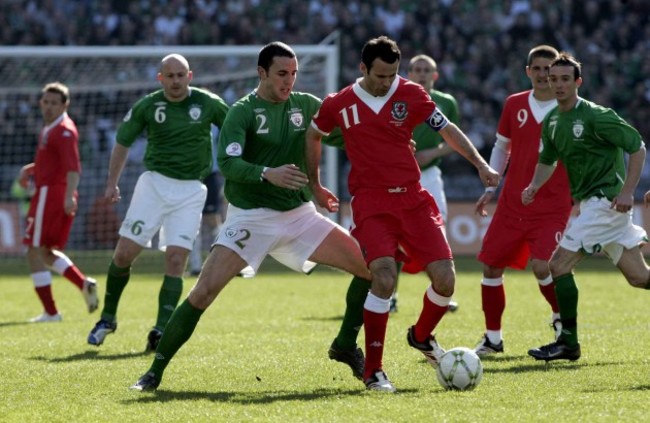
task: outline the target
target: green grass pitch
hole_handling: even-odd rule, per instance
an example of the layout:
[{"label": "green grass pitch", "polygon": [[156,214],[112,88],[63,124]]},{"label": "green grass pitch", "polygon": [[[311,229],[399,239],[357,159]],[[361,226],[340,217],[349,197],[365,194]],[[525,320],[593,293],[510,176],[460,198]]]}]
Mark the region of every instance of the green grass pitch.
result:
[{"label": "green grass pitch", "polygon": [[[289,272],[266,272],[253,279],[235,279],[204,315],[192,338],[175,356],[157,393],[137,393],[127,389],[148,367],[152,357],[143,353],[147,333],[155,319],[157,295],[161,279],[159,275],[134,273],[118,310],[119,329],[98,348],[86,344],[86,337],[99,315],[87,315],[81,295],[71,284],[57,276],[54,283],[55,299],[64,318],[62,323],[30,324],[24,322],[41,311],[28,276],[0,276],[0,288],[3,300],[0,310],[0,422],[107,422],[158,421],[291,422],[540,421],[584,422],[643,421],[648,418],[650,381],[648,292],[630,288],[620,274],[605,261],[591,258],[579,266],[576,273],[580,292],[579,325],[583,356],[578,362],[534,362],[525,351],[551,341],[550,313],[530,272],[506,272],[507,307],[504,318],[505,354],[483,360],[484,376],[481,385],[472,392],[445,392],[437,383],[434,371],[405,341],[406,328],[415,322],[427,282],[424,276],[402,275],[399,288],[399,312],[390,318],[383,366],[399,391],[395,394],[367,392],[346,366],[329,360],[326,352],[339,327],[349,276],[324,269],[307,276]],[[461,304],[458,311],[445,317],[436,331],[442,347],[475,346],[484,328],[480,299],[480,269],[472,258],[457,260],[458,277],[455,298]],[[193,278],[185,278],[185,293],[193,286]],[[103,296],[104,276],[97,275]]]}]

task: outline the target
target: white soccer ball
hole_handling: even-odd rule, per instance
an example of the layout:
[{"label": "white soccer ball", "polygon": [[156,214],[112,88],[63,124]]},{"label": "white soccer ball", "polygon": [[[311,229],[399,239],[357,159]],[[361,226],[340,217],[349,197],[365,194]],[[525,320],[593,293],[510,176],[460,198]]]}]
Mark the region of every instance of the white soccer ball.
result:
[{"label": "white soccer ball", "polygon": [[440,359],[436,371],[437,378],[442,387],[449,390],[473,390],[480,382],[483,375],[483,369],[481,361],[478,355],[471,349],[464,347],[457,347],[447,351]]}]

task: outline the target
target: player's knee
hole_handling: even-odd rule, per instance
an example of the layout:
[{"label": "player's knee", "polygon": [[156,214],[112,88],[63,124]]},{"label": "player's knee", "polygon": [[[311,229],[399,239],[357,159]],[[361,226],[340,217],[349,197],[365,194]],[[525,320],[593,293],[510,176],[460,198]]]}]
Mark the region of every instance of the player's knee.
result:
[{"label": "player's knee", "polygon": [[645,272],[640,272],[633,274],[629,275],[625,275],[628,282],[632,287],[644,289],[650,289],[650,271],[646,270]]}]

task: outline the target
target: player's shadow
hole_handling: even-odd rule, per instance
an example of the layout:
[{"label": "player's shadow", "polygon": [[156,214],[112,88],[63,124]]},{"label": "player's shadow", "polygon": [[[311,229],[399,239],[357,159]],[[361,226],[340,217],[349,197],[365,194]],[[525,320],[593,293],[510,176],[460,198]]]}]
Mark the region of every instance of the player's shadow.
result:
[{"label": "player's shadow", "polygon": [[302,321],[306,321],[308,322],[312,321],[317,322],[340,321],[343,320],[343,315],[338,315],[340,316],[334,316],[324,317],[326,316],[320,317],[307,317],[301,318]]},{"label": "player's shadow", "polygon": [[33,323],[26,321],[15,321],[11,322],[0,322],[0,328],[5,327],[20,326],[24,325],[28,325],[33,324]]},{"label": "player's shadow", "polygon": [[100,354],[100,351],[88,350],[84,352],[64,357],[54,357],[56,358],[41,356],[30,357],[31,360],[48,362],[49,363],[61,363],[90,360],[111,360],[109,361],[124,359],[128,359],[148,355],[150,354],[146,352],[133,352],[117,354]]},{"label": "player's shadow", "polygon": [[[352,390],[330,389],[318,389],[311,392],[261,391],[263,392],[232,392],[224,391],[220,392],[156,390],[150,396],[136,391],[138,397],[132,399],[121,401],[125,404],[159,403],[161,402],[206,400],[214,402],[223,402],[245,404],[270,404],[278,402],[310,401],[321,400],[325,398],[338,398],[342,396],[346,396],[355,397],[365,395],[369,392],[363,389]],[[406,394],[416,392],[418,390],[408,389],[403,389],[392,395]]]}]

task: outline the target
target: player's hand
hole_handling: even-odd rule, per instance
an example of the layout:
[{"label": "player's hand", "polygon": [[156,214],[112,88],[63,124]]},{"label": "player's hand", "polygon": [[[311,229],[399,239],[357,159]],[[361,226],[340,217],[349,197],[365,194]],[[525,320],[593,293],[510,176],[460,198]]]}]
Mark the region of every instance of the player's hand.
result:
[{"label": "player's hand", "polygon": [[320,185],[315,186],[311,186],[313,197],[313,201],[319,206],[326,209],[330,212],[338,212],[340,204],[339,200],[332,192],[325,188]]},{"label": "player's hand", "polygon": [[620,192],[613,200],[611,204],[610,208],[615,210],[621,213],[627,213],[632,209],[634,200],[633,198],[633,194]]},{"label": "player's hand", "polygon": [[488,212],[485,208],[486,205],[491,202],[495,194],[495,191],[485,191],[484,193],[475,204],[475,213],[480,216],[484,217],[488,216]]},{"label": "player's hand", "polygon": [[269,167],[265,173],[265,180],[276,186],[293,190],[298,190],[306,186],[309,181],[307,175],[301,171],[299,167],[293,164],[288,164],[275,168],[271,168]]},{"label": "player's hand", "polygon": [[485,187],[497,187],[499,183],[500,176],[498,172],[491,168],[488,164],[484,164],[478,168],[479,176]]},{"label": "player's hand", "polygon": [[415,140],[411,139],[410,138],[409,146],[411,150],[411,151],[414,155],[416,152],[417,145]]},{"label": "player's hand", "polygon": [[532,203],[536,194],[538,190],[538,188],[531,185],[527,186],[522,192],[522,202],[524,205],[528,205]]},{"label": "player's hand", "polygon": [[648,208],[650,205],[650,190],[646,192],[644,196],[644,203],[646,208]]},{"label": "player's hand", "polygon": [[76,198],[73,196],[65,199],[64,206],[64,210],[66,215],[70,216],[74,216],[76,213],[78,206]]},{"label": "player's hand", "polygon": [[112,203],[116,203],[120,201],[121,199],[119,186],[110,186],[110,185],[106,187],[106,188],[104,196],[105,199]]},{"label": "player's hand", "polygon": [[22,167],[19,173],[18,182],[21,187],[25,189],[29,189],[30,179],[34,173],[34,166],[30,164]]}]

